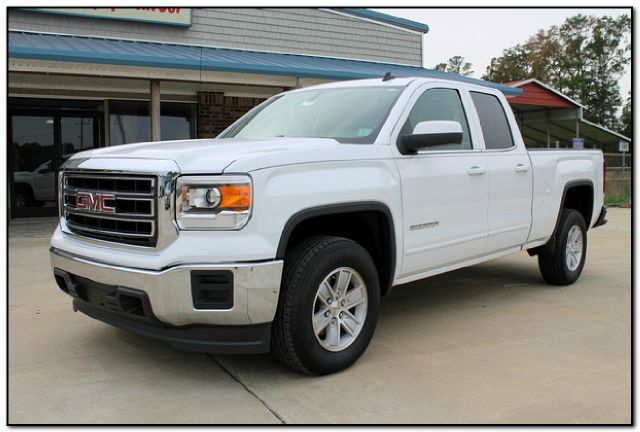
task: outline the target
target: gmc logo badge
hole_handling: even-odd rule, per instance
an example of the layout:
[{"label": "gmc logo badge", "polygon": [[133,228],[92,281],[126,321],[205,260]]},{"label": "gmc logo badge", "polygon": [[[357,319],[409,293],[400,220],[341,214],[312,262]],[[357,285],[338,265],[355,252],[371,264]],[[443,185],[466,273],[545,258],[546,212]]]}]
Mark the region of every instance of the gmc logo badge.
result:
[{"label": "gmc logo badge", "polygon": [[94,192],[76,192],[76,209],[105,213],[113,213],[116,211],[115,207],[107,205],[105,201],[109,200],[115,202],[115,196],[111,194],[106,194]]}]

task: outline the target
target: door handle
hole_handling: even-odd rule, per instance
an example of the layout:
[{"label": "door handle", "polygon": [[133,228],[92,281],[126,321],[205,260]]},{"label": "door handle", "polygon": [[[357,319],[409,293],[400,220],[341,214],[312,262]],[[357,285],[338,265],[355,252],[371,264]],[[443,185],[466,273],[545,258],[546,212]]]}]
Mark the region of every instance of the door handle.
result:
[{"label": "door handle", "polygon": [[483,175],[486,171],[486,168],[484,168],[477,166],[473,166],[468,169],[468,175],[475,176],[479,175]]},{"label": "door handle", "polygon": [[530,167],[527,165],[521,164],[517,164],[515,168],[515,171],[519,173],[522,172],[526,172],[528,171]]}]

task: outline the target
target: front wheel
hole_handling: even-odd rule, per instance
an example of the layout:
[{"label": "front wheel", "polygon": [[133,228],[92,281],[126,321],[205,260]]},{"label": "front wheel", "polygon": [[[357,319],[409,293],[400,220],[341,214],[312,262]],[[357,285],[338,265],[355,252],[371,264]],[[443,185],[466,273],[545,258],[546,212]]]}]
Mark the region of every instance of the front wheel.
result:
[{"label": "front wheel", "polygon": [[539,253],[538,258],[539,267],[542,275],[546,282],[556,285],[568,285],[574,283],[580,275],[583,269],[585,263],[587,246],[587,239],[586,224],[582,214],[575,210],[567,209],[562,211],[561,216],[555,237],[555,242],[552,248],[547,248]]},{"label": "front wheel", "polygon": [[280,299],[272,330],[272,351],[279,360],[293,369],[312,374],[327,374],[342,370],[353,364],[365,351],[373,335],[377,321],[380,297],[380,290],[377,271],[372,259],[365,249],[355,242],[341,237],[324,236],[307,239],[293,248],[286,256]]},{"label": "front wheel", "polygon": [[32,191],[27,187],[15,187],[14,206],[17,208],[21,208],[32,207],[36,205],[37,201],[34,199]]}]

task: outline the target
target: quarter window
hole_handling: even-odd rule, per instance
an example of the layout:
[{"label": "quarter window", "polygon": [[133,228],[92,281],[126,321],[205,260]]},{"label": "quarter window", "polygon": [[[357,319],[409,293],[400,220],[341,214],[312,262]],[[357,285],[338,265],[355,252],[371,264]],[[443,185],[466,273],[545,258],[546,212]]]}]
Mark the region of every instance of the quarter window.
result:
[{"label": "quarter window", "polygon": [[488,94],[475,92],[471,92],[471,96],[475,106],[480,121],[486,149],[506,149],[514,146],[513,136],[502,105],[496,96]]},{"label": "quarter window", "polygon": [[472,144],[467,121],[459,93],[454,89],[444,89],[436,88],[425,91],[417,100],[401,130],[400,135],[411,134],[418,123],[425,121],[455,121],[461,124],[463,135],[461,144],[446,144],[430,147],[429,150],[447,150],[451,149],[455,150],[468,149],[472,149]]}]

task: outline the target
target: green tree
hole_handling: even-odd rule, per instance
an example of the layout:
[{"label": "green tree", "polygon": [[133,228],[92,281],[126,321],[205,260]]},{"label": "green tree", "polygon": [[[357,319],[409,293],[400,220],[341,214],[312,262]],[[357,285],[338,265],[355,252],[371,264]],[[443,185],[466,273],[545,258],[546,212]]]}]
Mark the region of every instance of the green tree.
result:
[{"label": "green tree", "polygon": [[622,103],[618,81],[624,72],[625,68],[630,62],[630,42],[631,16],[623,15],[615,18],[607,16],[601,17],[578,15],[566,19],[562,25],[539,31],[523,43],[504,50],[503,55],[492,59],[482,79],[497,82],[505,82],[536,78],[579,101],[587,107],[586,114],[591,120],[614,129],[618,121],[617,113]]},{"label": "green tree", "polygon": [[619,132],[624,135],[631,138],[632,136],[632,113],[631,115],[632,107],[632,103],[631,92],[629,92],[626,100],[623,107],[619,127]]},{"label": "green tree", "polygon": [[465,58],[462,56],[453,56],[445,63],[440,63],[434,66],[435,70],[467,76],[473,74],[472,65],[471,63],[465,61]]},{"label": "green tree", "polygon": [[502,83],[527,79],[533,76],[533,72],[529,60],[529,56],[524,45],[517,45],[504,51],[502,56],[498,58],[492,58],[491,62],[487,69],[487,71],[483,77],[484,80]]}]

